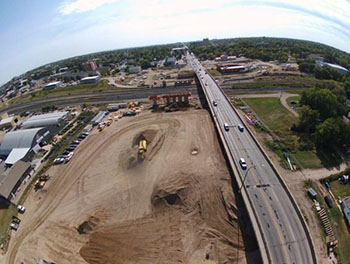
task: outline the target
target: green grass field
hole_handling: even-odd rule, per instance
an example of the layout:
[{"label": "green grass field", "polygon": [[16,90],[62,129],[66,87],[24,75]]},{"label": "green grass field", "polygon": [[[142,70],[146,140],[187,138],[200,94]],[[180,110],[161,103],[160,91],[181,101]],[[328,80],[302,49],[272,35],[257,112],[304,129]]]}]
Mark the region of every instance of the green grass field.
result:
[{"label": "green grass field", "polygon": [[339,197],[343,198],[347,196],[350,196],[350,184],[342,184],[339,180],[335,180],[330,182],[331,188],[332,191],[335,197]]},{"label": "green grass field", "polygon": [[0,201],[0,246],[4,245],[6,244],[8,239],[9,227],[11,220],[12,215],[16,215],[16,207],[12,204],[8,205],[4,200]]},{"label": "green grass field", "polygon": [[290,133],[290,126],[297,121],[296,117],[287,110],[281,103],[279,98],[271,97],[266,97],[262,98],[242,98],[248,105],[271,130],[279,136],[283,137]]},{"label": "green grass field", "polygon": [[[290,130],[291,125],[297,122],[297,118],[286,109],[281,103],[279,98],[271,97],[265,97],[261,98],[243,98],[243,100],[258,116],[262,121],[282,142],[285,147],[292,153],[298,164],[304,168],[324,168],[320,160],[314,151],[303,151],[299,150],[299,137]],[[266,145],[281,157],[281,165],[286,166],[283,156],[283,147],[271,142]]]},{"label": "green grass field", "polygon": [[294,157],[301,163],[304,168],[317,169],[325,167],[323,166],[321,161],[317,156],[315,152],[311,151],[300,151],[300,150],[294,153]]}]

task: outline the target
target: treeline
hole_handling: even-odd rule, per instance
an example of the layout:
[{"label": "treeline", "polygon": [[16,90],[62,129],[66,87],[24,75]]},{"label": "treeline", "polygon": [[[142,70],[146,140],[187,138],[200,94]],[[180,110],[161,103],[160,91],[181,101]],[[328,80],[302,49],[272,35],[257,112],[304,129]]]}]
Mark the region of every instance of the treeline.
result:
[{"label": "treeline", "polygon": [[314,42],[301,40],[281,38],[273,38],[261,37],[259,38],[239,38],[231,39],[211,40],[209,45],[205,45],[201,42],[194,42],[190,43],[189,47],[200,59],[212,59],[224,53],[231,56],[237,56],[242,55],[247,57],[264,61],[276,60],[282,62],[286,62],[289,56],[291,56],[298,60],[306,60],[309,54],[318,54],[324,57],[325,61],[337,64],[350,69],[350,54],[326,45]]},{"label": "treeline", "polygon": [[282,63],[287,62],[290,57],[295,58],[299,66],[300,71],[307,73],[314,74],[316,78],[329,80],[344,81],[350,76],[343,75],[338,71],[327,66],[321,67],[316,66],[315,61],[307,59],[310,54],[317,54],[323,57],[326,62],[338,64],[350,70],[350,55],[347,53],[329,46],[322,44],[308,41],[289,39],[260,37],[262,38],[240,38],[234,39],[212,40],[210,41],[210,45],[205,45],[201,42],[192,42],[189,47],[201,60],[212,60],[221,55],[222,54],[226,54],[230,56],[243,56],[254,59],[258,59],[264,61],[278,61]]},{"label": "treeline", "polygon": [[334,85],[328,85],[328,87],[321,86],[304,91],[302,94],[300,102],[301,108],[299,112],[299,118],[298,123],[293,125],[291,129],[299,133],[306,141],[311,142],[310,149],[314,146],[319,150],[329,153],[335,152],[340,148],[346,148],[350,146],[350,124],[344,121],[344,115],[347,115],[348,110],[345,105],[346,88]]},{"label": "treeline", "polygon": [[79,71],[82,63],[92,59],[97,60],[97,64],[103,66],[108,66],[122,62],[127,60],[127,65],[140,65],[144,69],[150,67],[153,60],[159,60],[171,55],[172,53],[172,48],[176,46],[174,45],[169,45],[153,46],[138,48],[116,50],[97,53],[85,55],[64,60],[56,63],[57,64],[57,68],[65,66],[74,71]]}]

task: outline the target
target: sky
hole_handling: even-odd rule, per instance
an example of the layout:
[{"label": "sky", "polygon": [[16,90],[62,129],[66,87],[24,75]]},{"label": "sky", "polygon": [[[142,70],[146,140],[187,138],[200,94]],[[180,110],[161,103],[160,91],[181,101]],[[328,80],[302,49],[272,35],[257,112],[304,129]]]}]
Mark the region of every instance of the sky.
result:
[{"label": "sky", "polygon": [[49,0],[1,0],[0,8],[0,85],[14,77],[39,66],[69,57],[100,51],[149,45],[200,40],[204,38],[226,38],[259,36],[295,38],[320,42],[350,52],[350,0],[234,0]]}]

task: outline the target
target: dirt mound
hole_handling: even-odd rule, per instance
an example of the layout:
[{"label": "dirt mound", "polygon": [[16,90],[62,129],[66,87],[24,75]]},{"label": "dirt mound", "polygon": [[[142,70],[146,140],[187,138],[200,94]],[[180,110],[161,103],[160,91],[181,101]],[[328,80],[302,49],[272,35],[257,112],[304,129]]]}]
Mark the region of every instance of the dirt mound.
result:
[{"label": "dirt mound", "polygon": [[151,129],[147,129],[136,134],[132,140],[132,144],[130,148],[125,150],[120,157],[120,163],[122,167],[128,170],[133,169],[140,165],[145,160],[140,160],[138,156],[138,152],[139,142],[142,140],[146,140],[147,144],[147,156],[149,160],[151,159],[160,147],[164,138],[164,133],[160,133],[160,130]]},{"label": "dirt mound", "polygon": [[138,146],[139,142],[142,140],[146,140],[148,144],[152,143],[153,140],[157,135],[159,131],[152,129],[147,129],[137,134],[134,138],[132,144],[132,146]]},{"label": "dirt mound", "polygon": [[100,220],[96,217],[92,216],[90,218],[82,223],[78,226],[77,230],[79,234],[88,234],[92,232],[98,224]]},{"label": "dirt mound", "polygon": [[190,185],[189,178],[191,177],[184,175],[178,175],[171,177],[169,174],[169,177],[156,183],[151,196],[151,204],[156,207],[161,205],[165,203],[165,204],[170,205],[182,205],[184,200],[186,200],[187,195],[187,189]]}]

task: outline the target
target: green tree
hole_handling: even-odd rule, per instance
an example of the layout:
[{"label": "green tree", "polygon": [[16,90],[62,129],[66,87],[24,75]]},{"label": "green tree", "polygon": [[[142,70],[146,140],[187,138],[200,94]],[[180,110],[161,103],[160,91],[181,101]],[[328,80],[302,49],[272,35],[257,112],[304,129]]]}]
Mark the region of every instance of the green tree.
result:
[{"label": "green tree", "polygon": [[344,88],[347,95],[350,96],[350,78],[349,78],[345,81],[344,85]]},{"label": "green tree", "polygon": [[314,73],[315,68],[315,64],[314,62],[306,61],[301,61],[303,62],[299,62],[299,69],[301,72],[310,73]]},{"label": "green tree", "polygon": [[338,115],[338,109],[339,107],[336,95],[333,94],[330,90],[326,89],[317,89],[313,88],[311,89],[303,92],[300,102],[301,105],[306,105],[310,106],[311,109],[316,110],[319,112],[321,120],[324,120],[330,117],[334,117]]},{"label": "green tree", "polygon": [[318,111],[319,110],[315,110],[311,109],[311,107],[307,105],[304,105],[299,112],[299,118],[298,129],[300,132],[313,133],[314,133],[317,125],[320,121],[320,115]]},{"label": "green tree", "polygon": [[324,149],[334,149],[334,147],[338,146],[344,143],[344,138],[349,136],[344,134],[347,132],[347,125],[346,125],[341,117],[336,117],[338,118],[330,118],[326,119],[323,123],[318,125],[316,129],[316,145]]}]

